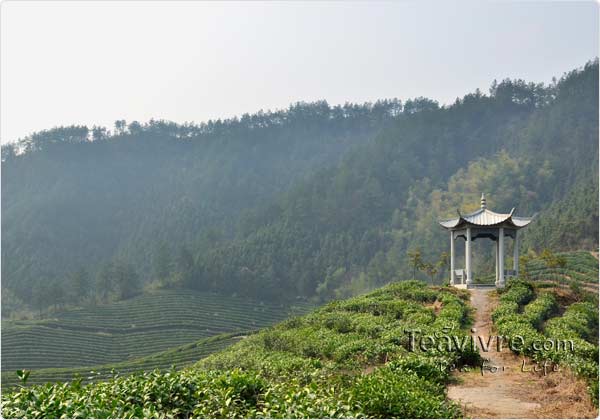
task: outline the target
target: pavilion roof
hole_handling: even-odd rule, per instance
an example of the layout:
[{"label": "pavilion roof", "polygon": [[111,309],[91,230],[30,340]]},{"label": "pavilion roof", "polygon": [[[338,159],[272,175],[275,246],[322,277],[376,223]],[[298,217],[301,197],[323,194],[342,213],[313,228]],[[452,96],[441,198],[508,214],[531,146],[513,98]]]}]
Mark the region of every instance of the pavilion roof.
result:
[{"label": "pavilion roof", "polygon": [[485,196],[482,193],[481,204],[481,208],[474,212],[464,215],[462,215],[457,209],[458,217],[439,221],[439,223],[445,228],[452,229],[461,225],[484,226],[493,226],[503,224],[507,224],[516,228],[521,228],[526,226],[531,222],[532,218],[530,217],[518,217],[513,215],[515,209],[513,208],[510,213],[497,213],[487,209]]}]

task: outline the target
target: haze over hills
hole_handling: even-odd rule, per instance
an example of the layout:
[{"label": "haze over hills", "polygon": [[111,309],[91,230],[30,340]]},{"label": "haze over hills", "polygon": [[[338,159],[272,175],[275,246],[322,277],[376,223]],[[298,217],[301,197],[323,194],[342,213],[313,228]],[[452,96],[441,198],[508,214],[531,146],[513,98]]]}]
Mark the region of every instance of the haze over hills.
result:
[{"label": "haze over hills", "polygon": [[420,2],[203,2],[199,1],[73,2],[52,1],[3,3],[0,15],[0,289],[0,414],[2,418],[329,418],[598,418],[599,385],[600,121],[599,5],[589,2]]},{"label": "haze over hills", "polygon": [[[152,121],[146,124],[117,122],[111,135],[102,129],[67,127],[36,134],[20,143],[26,152],[16,157],[12,146],[3,147],[3,274],[5,290],[14,290],[18,298],[32,303],[31,285],[37,285],[49,291],[47,285],[55,280],[62,288],[69,273],[84,269],[92,276],[114,260],[125,261],[146,280],[152,276],[157,257],[163,257],[161,271],[190,269],[200,249],[233,238],[244,212],[268,200],[317,168],[338,160],[340,155],[357,143],[368,141],[396,112],[397,102],[391,101],[368,105],[353,105],[331,108],[325,103],[297,104],[284,111],[244,115],[239,119],[211,122],[197,126],[182,126],[160,121]],[[54,303],[50,300],[37,306],[44,306]]]},{"label": "haze over hills", "polygon": [[[2,146],[2,238],[3,316],[25,308],[45,312],[48,308],[118,300],[139,294],[144,283],[166,288],[182,288],[281,301],[301,296],[328,299],[352,295],[395,279],[413,276],[405,255],[411,248],[420,247],[426,260],[434,261],[446,247],[446,238],[436,224],[436,218],[477,205],[481,192],[487,193],[490,207],[503,212],[516,205],[518,214],[540,213],[537,221],[525,232],[524,248],[576,249],[597,246],[598,190],[598,60],[564,76],[550,87],[514,79],[492,84],[488,95],[476,90],[444,108],[425,98],[332,108],[325,103],[297,104],[284,111],[263,113],[196,126],[154,121],[145,124],[117,122],[111,133],[99,128],[69,127],[39,132],[13,146]],[[485,270],[487,261],[484,255],[475,268]],[[434,281],[442,281],[444,269],[431,276]],[[572,229],[556,228],[568,222]]]},{"label": "haze over hills", "polygon": [[[524,342],[574,339],[578,347],[571,353],[530,347],[502,355],[512,362],[551,360],[566,371],[553,385],[537,375],[530,395],[517,377],[504,377],[499,389],[518,389],[523,402],[535,401],[542,386],[554,404],[549,417],[580,417],[597,413],[598,169],[598,63],[596,59],[547,86],[515,79],[493,83],[488,94],[476,91],[443,108],[429,98],[332,107],[324,102],[295,104],[288,109],[197,125],[152,121],[145,123],[117,121],[113,130],[73,126],[51,129],[2,147],[2,278],[2,355],[3,415],[7,417],[365,417],[444,418],[489,415],[490,403],[473,415],[449,390],[452,383],[468,384],[468,377],[452,371],[455,366],[479,368],[482,354],[470,347],[413,351],[405,334],[412,326],[434,336],[450,328],[464,344],[475,326],[493,326],[507,338],[522,333]],[[493,292],[446,287],[448,238],[436,221],[477,207],[483,191],[492,210],[507,212],[516,205],[518,215],[537,215],[522,237],[520,278]],[[476,243],[475,282],[493,279],[491,248]],[[577,388],[578,402],[558,392],[566,383]],[[482,384],[475,384],[476,393],[495,399]],[[310,313],[312,306],[334,300]]]}]

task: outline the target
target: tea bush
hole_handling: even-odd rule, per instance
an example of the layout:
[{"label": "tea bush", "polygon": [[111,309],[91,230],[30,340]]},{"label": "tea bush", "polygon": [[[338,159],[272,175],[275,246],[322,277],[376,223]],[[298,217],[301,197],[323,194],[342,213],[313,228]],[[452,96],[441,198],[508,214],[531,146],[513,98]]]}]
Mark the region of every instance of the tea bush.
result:
[{"label": "tea bush", "polygon": [[512,279],[507,282],[506,287],[502,293],[500,297],[500,303],[507,303],[511,302],[516,303],[519,305],[523,305],[529,302],[534,296],[533,292],[533,288],[531,284],[527,282],[520,280],[516,279]]},{"label": "tea bush", "polygon": [[593,257],[589,252],[582,251],[561,253],[556,255],[566,262],[565,267],[548,267],[547,263],[541,258],[536,258],[528,262],[524,268],[527,273],[529,279],[535,281],[543,280],[545,281],[549,280],[564,284],[573,284],[574,282],[591,283],[597,283],[599,274],[598,269],[598,260]]},{"label": "tea bush", "polygon": [[[499,334],[503,336],[512,337],[521,336],[525,344],[519,349],[515,349],[521,354],[529,356],[539,362],[550,361],[569,366],[574,373],[587,381],[590,394],[597,405],[598,401],[598,347],[597,343],[598,323],[598,307],[589,302],[574,303],[567,308],[561,316],[546,320],[558,311],[557,298],[549,292],[539,294],[536,299],[524,307],[521,314],[519,309],[534,296],[532,285],[522,281],[516,281],[509,284],[506,291],[500,296],[500,304],[492,314],[492,318]],[[533,346],[537,342],[537,349]],[[547,347],[542,346],[545,342]]]},{"label": "tea bush", "polygon": [[598,331],[598,309],[592,304],[588,302],[579,302],[571,305],[567,308],[561,317],[550,319],[546,325],[546,330],[550,335],[559,334],[570,333],[575,336],[590,340],[594,339],[597,335]]},{"label": "tea bush", "polygon": [[[217,335],[249,331],[270,326],[294,314],[304,314],[312,309],[310,305],[299,301],[287,306],[265,303],[250,299],[220,296],[191,290],[163,290],[120,302],[58,312],[51,319],[2,321],[2,371],[9,371],[13,376],[15,369],[77,368],[117,364],[147,357]],[[181,364],[176,360],[158,366],[167,367],[174,363]],[[35,373],[30,380],[36,381]]]},{"label": "tea bush", "polygon": [[[464,293],[456,289],[426,287],[423,283],[411,281],[393,284],[367,295],[343,301],[333,302],[303,317],[294,318],[249,336],[231,347],[202,360],[192,367],[179,371],[155,371],[114,378],[104,382],[84,385],[78,382],[20,388],[2,395],[2,414],[6,417],[82,418],[177,417],[312,417],[449,418],[461,416],[459,408],[447,400],[445,392],[450,366],[477,362],[479,355],[469,346],[462,350],[455,348],[410,351],[407,329],[438,336],[444,331],[464,338],[469,315]],[[438,314],[430,304],[438,300]]]},{"label": "tea bush", "polygon": [[542,322],[549,318],[551,314],[555,312],[558,308],[555,296],[551,293],[543,293],[525,307],[523,311],[524,316],[535,328],[540,329]]}]

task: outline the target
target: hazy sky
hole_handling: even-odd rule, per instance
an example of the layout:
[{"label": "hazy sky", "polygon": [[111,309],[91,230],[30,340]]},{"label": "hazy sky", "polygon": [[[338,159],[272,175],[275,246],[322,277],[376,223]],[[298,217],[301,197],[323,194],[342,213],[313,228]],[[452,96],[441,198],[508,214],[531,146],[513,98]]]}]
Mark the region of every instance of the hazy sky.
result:
[{"label": "hazy sky", "polygon": [[478,87],[487,92],[491,80],[508,77],[547,82],[598,55],[598,4],[594,2],[475,2],[461,1],[427,2],[264,2],[248,3],[226,2],[40,2],[8,1],[1,4],[1,140],[10,142],[37,130],[76,123],[111,126],[116,119],[145,121],[151,118],[195,122],[285,107],[295,101],[325,99],[331,104],[370,101],[380,98],[427,96],[446,103]]}]

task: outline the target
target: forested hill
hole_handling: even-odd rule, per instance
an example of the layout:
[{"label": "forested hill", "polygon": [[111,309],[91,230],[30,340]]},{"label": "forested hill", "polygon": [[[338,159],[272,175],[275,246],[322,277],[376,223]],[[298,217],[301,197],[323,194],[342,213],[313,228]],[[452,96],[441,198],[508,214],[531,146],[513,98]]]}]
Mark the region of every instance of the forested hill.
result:
[{"label": "forested hill", "polygon": [[[18,298],[32,303],[34,285],[55,284],[55,289],[94,280],[99,286],[111,284],[124,297],[131,292],[121,284],[141,275],[141,281],[158,280],[168,287],[184,286],[223,293],[275,298],[318,295],[323,298],[348,295],[399,277],[412,277],[406,256],[408,250],[420,246],[425,259],[432,262],[448,246],[446,236],[435,220],[478,205],[479,194],[486,192],[491,209],[505,211],[516,205],[518,214],[540,213],[527,232],[522,246],[538,249],[545,247],[569,249],[598,246],[598,62],[592,62],[547,86],[516,80],[492,84],[489,95],[476,91],[443,108],[426,99],[331,108],[324,103],[294,106],[287,110],[199,126],[154,122],[143,125],[118,122],[113,133],[79,127],[37,133],[19,144],[20,154],[4,146],[2,172],[2,276],[12,302]],[[431,276],[441,278],[444,266]]]},{"label": "forested hill", "polygon": [[[325,170],[294,187],[266,210],[272,216],[266,220],[257,220],[249,234],[224,246],[200,253],[199,264],[203,286],[231,292],[241,288],[244,293],[261,293],[311,295],[316,293],[324,298],[343,297],[394,279],[411,278],[413,274],[407,260],[408,250],[420,248],[435,281],[446,275],[443,265],[436,264],[441,253],[448,250],[448,236],[437,224],[440,217],[455,216],[457,208],[470,211],[478,208],[481,191],[488,194],[488,205],[494,210],[508,212],[514,206],[521,215],[539,214],[534,224],[524,232],[523,250],[592,248],[598,244],[598,66],[596,62],[565,76],[555,85],[547,87],[508,80],[492,86],[489,96],[478,92],[466,96],[448,108],[428,108],[415,113],[405,112],[373,142],[349,153],[339,165]],[[476,272],[483,272],[492,260],[479,251],[475,255]]]},{"label": "forested hill", "polygon": [[[198,125],[153,121],[145,123],[117,121],[111,133],[103,128],[63,127],[41,132],[2,148],[2,274],[4,291],[15,291],[4,300],[9,304],[17,298],[29,301],[37,299],[30,291],[38,292],[39,297],[64,294],[69,285],[68,277],[79,273],[79,283],[92,283],[102,267],[107,273],[100,288],[118,288],[118,277],[146,279],[153,275],[154,265],[162,263],[161,272],[177,264],[189,267],[202,245],[210,246],[233,237],[243,212],[271,199],[301,178],[308,176],[320,167],[337,162],[344,153],[355,145],[369,141],[401,109],[398,100],[370,104],[331,107],[325,102],[295,104],[284,111],[266,112]],[[137,274],[119,277],[115,271]]]}]

